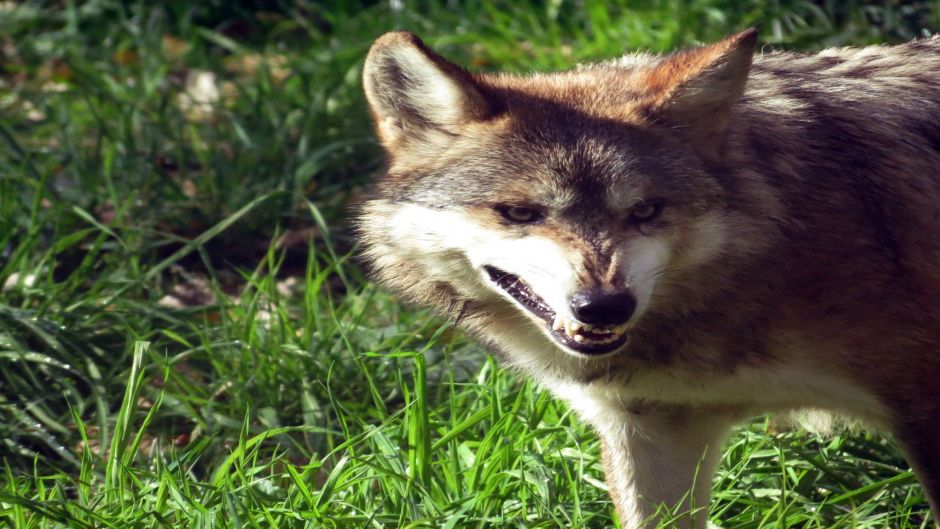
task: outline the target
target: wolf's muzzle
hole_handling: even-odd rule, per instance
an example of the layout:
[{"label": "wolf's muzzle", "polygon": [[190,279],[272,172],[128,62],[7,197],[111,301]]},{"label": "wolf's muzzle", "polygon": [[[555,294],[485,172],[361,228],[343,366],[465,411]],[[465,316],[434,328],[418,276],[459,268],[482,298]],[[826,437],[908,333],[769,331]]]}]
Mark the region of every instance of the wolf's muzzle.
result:
[{"label": "wolf's muzzle", "polygon": [[[574,298],[582,300],[582,313],[594,317],[595,322],[583,320],[579,315],[575,320],[557,312],[530,288],[520,277],[490,265],[485,265],[484,271],[492,282],[506,293],[521,306],[544,322],[546,331],[556,341],[576,353],[587,356],[598,356],[613,352],[621,348],[627,341],[627,321],[633,312],[636,304],[630,293],[613,293],[598,292],[590,295],[585,292],[579,299],[577,294]],[[617,320],[616,324],[607,324],[603,322]]]}]

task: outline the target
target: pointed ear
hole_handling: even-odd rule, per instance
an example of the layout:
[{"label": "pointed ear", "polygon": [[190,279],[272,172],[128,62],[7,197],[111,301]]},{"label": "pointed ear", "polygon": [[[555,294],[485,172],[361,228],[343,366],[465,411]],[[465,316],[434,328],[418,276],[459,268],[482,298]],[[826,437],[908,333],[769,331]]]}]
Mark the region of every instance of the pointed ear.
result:
[{"label": "pointed ear", "polygon": [[690,140],[708,157],[719,157],[731,108],[743,95],[757,38],[757,29],[751,28],[714,44],[677,53],[667,57],[651,70],[643,80],[646,89],[651,95],[648,111],[651,115],[682,127],[690,134]]},{"label": "pointed ear", "polygon": [[491,111],[470,74],[428,49],[417,36],[406,32],[386,33],[374,42],[366,58],[363,70],[364,89],[382,142],[387,148],[394,148],[409,140],[420,139],[426,141],[459,133],[461,125],[474,120],[484,119]]}]

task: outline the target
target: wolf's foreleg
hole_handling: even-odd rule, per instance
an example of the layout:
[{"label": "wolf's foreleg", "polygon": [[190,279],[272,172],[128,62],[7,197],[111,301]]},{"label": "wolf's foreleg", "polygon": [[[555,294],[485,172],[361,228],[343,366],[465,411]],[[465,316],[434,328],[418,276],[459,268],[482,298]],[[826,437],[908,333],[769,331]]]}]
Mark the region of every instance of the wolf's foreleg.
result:
[{"label": "wolf's foreleg", "polygon": [[712,476],[720,458],[722,444],[736,417],[734,413],[690,408],[644,406],[627,411],[603,424],[595,424],[603,442],[606,479],[623,527],[627,529],[650,529],[665,521],[663,527],[706,529]]},{"label": "wolf's foreleg", "polygon": [[925,492],[934,517],[934,526],[940,529],[940,425],[940,404],[934,403],[919,414],[915,413],[910,410],[899,410],[895,415],[901,419],[896,421],[894,433]]}]

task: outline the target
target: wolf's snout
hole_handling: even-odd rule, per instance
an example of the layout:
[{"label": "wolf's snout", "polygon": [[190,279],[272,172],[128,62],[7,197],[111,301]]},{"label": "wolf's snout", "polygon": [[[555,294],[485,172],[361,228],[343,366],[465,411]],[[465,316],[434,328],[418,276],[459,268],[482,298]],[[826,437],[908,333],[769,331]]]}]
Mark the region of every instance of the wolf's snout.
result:
[{"label": "wolf's snout", "polygon": [[581,322],[593,325],[615,325],[627,322],[633,314],[637,304],[635,299],[629,291],[617,291],[613,292],[596,289],[588,289],[575,293],[570,302],[570,307],[574,316]]}]

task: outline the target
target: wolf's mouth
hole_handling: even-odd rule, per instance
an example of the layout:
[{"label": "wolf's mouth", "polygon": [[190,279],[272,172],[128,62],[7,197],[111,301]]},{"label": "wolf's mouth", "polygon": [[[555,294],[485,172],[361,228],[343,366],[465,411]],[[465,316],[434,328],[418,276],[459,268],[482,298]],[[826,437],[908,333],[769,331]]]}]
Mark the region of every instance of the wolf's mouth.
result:
[{"label": "wolf's mouth", "polygon": [[600,355],[612,352],[622,347],[627,342],[626,323],[615,326],[595,326],[561,316],[539,296],[518,276],[486,264],[484,269],[492,282],[511,296],[516,302],[541,319],[546,324],[545,331],[558,343],[578,353],[586,355]]}]

